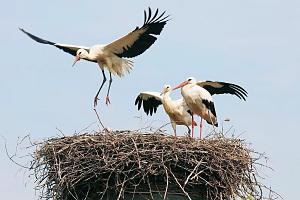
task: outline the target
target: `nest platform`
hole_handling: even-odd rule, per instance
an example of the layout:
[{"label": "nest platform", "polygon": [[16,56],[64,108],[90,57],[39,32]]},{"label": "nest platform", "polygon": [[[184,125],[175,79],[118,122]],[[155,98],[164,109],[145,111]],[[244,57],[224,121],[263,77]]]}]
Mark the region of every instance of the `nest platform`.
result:
[{"label": "nest platform", "polygon": [[256,199],[261,199],[261,186],[257,183],[253,166],[255,159],[251,157],[253,152],[247,146],[243,140],[234,138],[214,137],[201,140],[183,136],[179,137],[170,136],[160,133],[144,133],[137,131],[116,131],[111,133],[106,132],[69,136],[49,139],[37,145],[31,167],[36,178],[37,187],[41,192],[41,199],[70,200],[130,199],[137,200],[146,199],[165,200],[224,199],[245,199],[249,197]]}]

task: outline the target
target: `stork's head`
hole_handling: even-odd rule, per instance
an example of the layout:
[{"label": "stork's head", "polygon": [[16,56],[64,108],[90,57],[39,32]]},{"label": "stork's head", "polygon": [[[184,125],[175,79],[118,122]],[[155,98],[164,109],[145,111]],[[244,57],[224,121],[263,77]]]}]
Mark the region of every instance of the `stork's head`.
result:
[{"label": "stork's head", "polygon": [[188,82],[188,84],[195,84],[197,82],[195,78],[194,77],[190,77],[188,78],[187,78],[186,82]]},{"label": "stork's head", "polygon": [[166,93],[171,91],[172,90],[170,85],[164,85],[164,86],[161,92],[161,95],[166,94]]},{"label": "stork's head", "polygon": [[71,66],[74,66],[78,60],[79,61],[81,59],[86,58],[88,53],[85,49],[78,49],[76,53],[75,59],[73,65]]},{"label": "stork's head", "polygon": [[176,90],[176,89],[184,87],[186,85],[191,84],[195,84],[196,83],[196,79],[194,77],[191,77],[187,78],[187,80],[183,82],[174,88],[172,89],[175,90]]}]

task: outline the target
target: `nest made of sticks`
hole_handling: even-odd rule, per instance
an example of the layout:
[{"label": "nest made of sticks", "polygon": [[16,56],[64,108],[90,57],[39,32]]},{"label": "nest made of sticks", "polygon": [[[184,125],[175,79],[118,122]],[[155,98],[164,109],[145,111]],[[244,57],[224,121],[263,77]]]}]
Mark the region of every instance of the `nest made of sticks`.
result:
[{"label": "nest made of sticks", "polygon": [[123,131],[107,133],[86,134],[50,139],[38,144],[35,154],[35,158],[31,166],[37,180],[37,185],[41,192],[41,198],[62,200],[85,199],[124,199],[130,195],[133,200],[135,195],[140,195],[148,199],[171,199],[172,195],[180,195],[186,199],[195,199],[201,197],[205,199],[235,199],[240,198],[245,199],[249,197],[256,199],[262,199],[262,192],[260,184],[256,180],[256,171],[253,165],[255,160],[252,156],[253,151],[247,148],[246,144],[241,139],[218,137],[200,140],[187,137],[178,137],[170,136],[159,133],[143,133],[136,131]]}]

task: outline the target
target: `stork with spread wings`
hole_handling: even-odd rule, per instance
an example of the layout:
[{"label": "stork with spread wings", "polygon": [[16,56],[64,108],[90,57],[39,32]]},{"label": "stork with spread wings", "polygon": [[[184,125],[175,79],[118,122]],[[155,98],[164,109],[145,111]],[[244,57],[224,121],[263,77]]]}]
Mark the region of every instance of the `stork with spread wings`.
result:
[{"label": "stork with spread wings", "polygon": [[133,61],[124,58],[132,58],[138,56],[144,52],[157,40],[157,36],[160,34],[168,20],[168,16],[165,16],[165,12],[159,14],[158,8],[153,14],[151,9],[149,7],[148,14],[144,10],[144,24],[140,27],[136,27],[133,31],[109,44],[103,45],[95,45],[91,47],[87,47],[75,45],[71,45],[52,42],[38,37],[20,28],[21,31],[37,42],[54,46],[76,57],[73,66],[78,60],[82,59],[93,62],[98,63],[103,75],[103,80],[99,89],[94,99],[94,106],[97,106],[98,96],[106,80],[104,69],[106,68],[109,72],[110,79],[106,97],[106,102],[107,106],[110,102],[109,93],[112,81],[112,74],[114,75],[123,76],[127,72],[131,70],[133,66]]}]

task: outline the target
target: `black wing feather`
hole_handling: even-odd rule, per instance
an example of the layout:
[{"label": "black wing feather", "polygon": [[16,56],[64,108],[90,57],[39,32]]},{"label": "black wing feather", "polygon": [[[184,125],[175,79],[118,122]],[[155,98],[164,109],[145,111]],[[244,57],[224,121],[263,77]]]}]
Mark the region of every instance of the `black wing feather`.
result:
[{"label": "black wing feather", "polygon": [[[202,102],[211,113],[217,118],[217,117],[214,104],[212,101],[207,101],[209,100],[202,99]],[[212,122],[210,121],[208,121],[206,122],[212,125]],[[218,127],[218,123],[213,124],[217,127]]]},{"label": "black wing feather", "polygon": [[[26,34],[28,36],[32,39],[36,41],[37,42],[44,44],[46,44],[54,46],[74,56],[76,56],[76,53],[79,48],[72,48],[74,49],[64,46],[62,46],[59,44],[46,40],[36,36],[28,32],[21,28],[19,28],[19,30]],[[89,49],[84,48],[86,49],[89,53]],[[93,61],[91,62],[95,62],[97,61]]]},{"label": "black wing feather", "polygon": [[63,50],[63,51],[68,53],[74,56],[76,56],[76,54],[77,50],[73,50],[69,48],[63,46],[57,45],[53,45],[62,50]]},{"label": "black wing feather", "polygon": [[19,30],[26,34],[28,36],[32,39],[36,41],[37,42],[44,44],[55,45],[55,43],[44,39],[38,37],[28,32],[21,28],[19,28]]},{"label": "black wing feather", "polygon": [[144,11],[144,23],[142,27],[141,28],[137,27],[134,31],[141,29],[148,29],[143,33],[142,33],[138,39],[129,47],[130,46],[123,47],[123,52],[115,55],[122,57],[131,58],[141,54],[147,50],[157,39],[156,35],[160,35],[160,34],[168,20],[168,16],[161,18],[164,14],[166,12],[164,12],[158,17],[157,18],[158,12],[158,8],[156,11],[153,17],[151,16],[152,14],[150,7],[149,8],[148,18],[147,15],[146,11]]},{"label": "black wing feather", "polygon": [[141,95],[140,95],[136,98],[135,103],[135,105],[137,105],[139,111],[141,107],[143,104],[143,109],[146,114],[152,116],[153,113],[156,113],[158,106],[162,104],[162,102],[158,100],[154,97],[148,97],[147,99],[143,99]]},{"label": "black wing feather", "polygon": [[[236,96],[241,99],[246,100],[247,94],[248,94],[246,90],[240,86],[235,84],[223,82],[216,82],[221,85],[223,86],[219,87],[212,87],[214,86],[207,84],[206,86],[205,83],[202,87],[208,91],[211,95],[218,94],[231,94]],[[208,83],[212,82],[214,81],[205,81]]]},{"label": "black wing feather", "polygon": [[149,9],[148,13],[149,11],[148,18],[146,21],[148,21],[148,23],[151,17],[151,13],[152,15],[150,7],[148,7],[148,11]]}]

